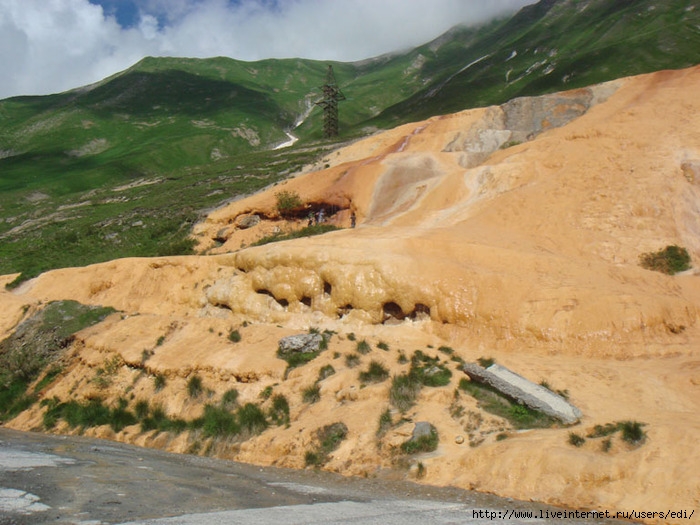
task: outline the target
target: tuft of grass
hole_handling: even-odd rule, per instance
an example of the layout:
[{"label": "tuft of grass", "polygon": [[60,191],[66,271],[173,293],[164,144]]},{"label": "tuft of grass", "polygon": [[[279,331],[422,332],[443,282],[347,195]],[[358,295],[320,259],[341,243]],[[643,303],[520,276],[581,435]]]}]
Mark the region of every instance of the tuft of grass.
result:
[{"label": "tuft of grass", "polygon": [[371,352],[371,349],[372,351],[370,344],[365,340],[363,340],[356,343],[356,351],[360,354],[365,355]]},{"label": "tuft of grass", "polygon": [[595,425],[593,429],[588,433],[587,438],[596,438],[608,436],[613,434],[620,429],[618,423],[607,423],[604,425]]},{"label": "tuft of grass", "polygon": [[640,255],[640,264],[643,268],[664,273],[670,275],[684,271],[691,267],[691,259],[687,249],[674,245],[670,245],[657,252],[651,252]]},{"label": "tuft of grass", "polygon": [[569,432],[568,437],[568,443],[576,447],[581,447],[585,442],[585,438],[574,432]]},{"label": "tuft of grass", "polygon": [[327,378],[336,373],[336,372],[333,366],[329,364],[322,367],[319,371],[318,377],[317,381],[322,381]]},{"label": "tuft of grass", "polygon": [[454,354],[454,349],[448,346],[440,346],[437,350],[447,355],[450,355]]},{"label": "tuft of grass", "polygon": [[154,384],[154,388],[156,392],[161,391],[166,385],[166,379],[164,375],[160,374],[156,374],[153,378]]},{"label": "tuft of grass", "polygon": [[411,367],[409,373],[417,377],[420,382],[426,386],[437,387],[449,385],[452,373],[444,364],[440,363],[438,357],[430,357],[418,349],[411,358]]},{"label": "tuft of grass", "polygon": [[278,425],[288,425],[290,421],[290,407],[287,398],[281,394],[276,394],[272,399],[272,406],[269,415],[273,422]]},{"label": "tuft of grass", "polygon": [[389,351],[389,346],[386,342],[382,341],[381,340],[378,344],[377,342],[377,348],[378,348],[384,351]]},{"label": "tuft of grass", "polygon": [[222,397],[221,402],[222,407],[229,408],[229,409],[235,407],[238,403],[239,392],[234,388],[228,390],[224,393]]},{"label": "tuft of grass", "polygon": [[398,376],[393,376],[390,391],[390,403],[402,412],[405,412],[414,405],[422,387],[421,381],[415,376],[410,374],[405,373]]},{"label": "tuft of grass", "polygon": [[352,332],[347,334],[347,339],[351,341],[355,341],[356,339],[356,337],[354,333]]},{"label": "tuft of grass", "polygon": [[345,357],[345,363],[348,368],[353,368],[359,365],[361,360],[360,356],[359,355],[355,353],[350,353],[352,354],[346,354]]},{"label": "tuft of grass", "polygon": [[635,421],[623,421],[618,424],[622,434],[622,439],[626,442],[632,445],[637,445],[643,443],[646,439],[646,434],[642,427],[646,424]]},{"label": "tuft of grass", "polygon": [[376,434],[379,437],[383,436],[392,426],[392,419],[391,412],[388,408],[383,412],[381,413],[379,418],[378,427]]},{"label": "tuft of grass", "polygon": [[237,330],[233,330],[229,332],[228,338],[232,343],[237,343],[241,341],[241,335],[239,331]]},{"label": "tuft of grass", "polygon": [[490,358],[481,357],[477,359],[477,363],[483,368],[487,368],[494,364],[496,359]]},{"label": "tuft of grass", "polygon": [[159,336],[156,342],[156,347],[160,346],[165,342],[166,336],[164,335],[160,335],[162,336]]},{"label": "tuft of grass", "polygon": [[306,466],[321,466],[327,462],[329,458],[329,454],[333,451],[337,449],[341,442],[346,438],[348,431],[347,426],[341,422],[337,422],[320,428],[316,431],[316,439],[318,443],[317,447],[313,450],[307,451],[305,455],[305,462]]},{"label": "tuft of grass", "polygon": [[368,369],[365,371],[360,372],[359,377],[360,381],[364,383],[377,383],[385,381],[389,377],[389,373],[387,369],[380,363],[374,360],[371,360]]},{"label": "tuft of grass", "polygon": [[202,379],[197,375],[195,375],[190,377],[190,378],[187,382],[187,388],[188,396],[193,399],[198,397],[203,391],[203,386]]},{"label": "tuft of grass", "polygon": [[302,396],[303,402],[312,404],[318,402],[320,399],[320,387],[315,383],[307,387],[302,390]]},{"label": "tuft of grass", "polygon": [[273,387],[271,386],[267,386],[260,392],[259,397],[265,400],[269,399],[271,396],[273,391]]},{"label": "tuft of grass", "polygon": [[201,425],[204,436],[209,437],[226,437],[239,434],[241,430],[241,426],[234,414],[229,411],[224,407],[206,404],[204,408],[204,413],[201,421],[197,422],[197,426]]}]

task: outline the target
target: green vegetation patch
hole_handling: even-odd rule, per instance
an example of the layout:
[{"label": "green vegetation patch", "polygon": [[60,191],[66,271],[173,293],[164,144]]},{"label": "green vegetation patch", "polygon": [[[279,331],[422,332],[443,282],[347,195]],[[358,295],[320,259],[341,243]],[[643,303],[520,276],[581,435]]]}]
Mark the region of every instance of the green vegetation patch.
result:
[{"label": "green vegetation patch", "polygon": [[417,349],[411,359],[411,366],[409,374],[414,375],[424,386],[436,387],[445,386],[449,384],[452,374],[445,364],[440,362],[439,358],[430,356]]},{"label": "green vegetation patch", "polygon": [[[36,400],[36,393],[50,384],[60,373],[61,368],[52,364],[59,360],[66,348],[72,343],[75,333],[100,322],[116,310],[106,307],[86,306],[74,301],[56,301],[48,304],[40,311],[21,323],[11,335],[0,343],[0,422],[14,417],[31,406]],[[26,395],[27,388],[50,365],[51,365],[32,395]]]},{"label": "green vegetation patch", "polygon": [[318,444],[315,448],[306,452],[305,457],[305,462],[306,466],[313,466],[320,467],[330,459],[329,455],[332,451],[336,450],[342,441],[347,437],[348,429],[344,423],[337,422],[320,428],[316,432],[316,440]]},{"label": "green vegetation patch", "polygon": [[439,438],[437,430],[432,424],[431,426],[429,434],[422,435],[414,439],[413,438],[401,444],[401,451],[406,454],[412,454],[424,452],[431,452],[437,449],[439,442]]},{"label": "green vegetation patch", "polygon": [[375,360],[371,360],[368,369],[359,373],[359,378],[362,383],[377,383],[385,381],[389,376],[389,371],[382,364]]},{"label": "green vegetation patch", "polygon": [[670,245],[657,252],[644,253],[640,257],[640,265],[644,268],[651,270],[658,271],[670,275],[685,271],[691,268],[691,259],[687,249],[674,245]]},{"label": "green vegetation patch", "polygon": [[460,380],[459,385],[459,389],[468,393],[476,399],[477,399],[479,407],[490,413],[508,420],[516,429],[539,428],[549,428],[558,424],[557,420],[538,411],[533,410],[526,406],[515,403],[487,385],[482,384],[470,381],[465,377]]},{"label": "green vegetation patch", "polygon": [[252,246],[259,246],[271,243],[319,235],[342,229],[330,224],[316,224],[299,229],[291,232],[283,233],[282,232],[263,237],[255,242],[250,245]]}]

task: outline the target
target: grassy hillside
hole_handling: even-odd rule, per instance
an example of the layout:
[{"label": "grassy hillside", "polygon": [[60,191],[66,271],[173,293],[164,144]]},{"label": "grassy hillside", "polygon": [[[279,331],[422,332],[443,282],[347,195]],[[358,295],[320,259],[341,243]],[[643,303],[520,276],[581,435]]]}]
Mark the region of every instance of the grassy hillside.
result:
[{"label": "grassy hillside", "polygon": [[[86,264],[124,256],[188,252],[187,229],[199,212],[240,194],[257,190],[284,177],[334,144],[321,139],[321,110],[312,104],[319,99],[327,63],[298,59],[245,62],[220,57],[211,59],[147,58],[127,70],[88,87],[45,97],[17,97],[0,101],[0,273],[23,272],[25,278],[55,267]],[[333,63],[337,79],[347,99],[340,104],[341,141],[378,129],[472,107],[502,103],[514,97],[556,91],[664,68],[680,68],[700,63],[700,0],[625,0],[542,0],[511,17],[476,28],[455,28],[435,41],[410,51],[354,63]],[[292,148],[272,152],[291,129],[301,140]]]}]

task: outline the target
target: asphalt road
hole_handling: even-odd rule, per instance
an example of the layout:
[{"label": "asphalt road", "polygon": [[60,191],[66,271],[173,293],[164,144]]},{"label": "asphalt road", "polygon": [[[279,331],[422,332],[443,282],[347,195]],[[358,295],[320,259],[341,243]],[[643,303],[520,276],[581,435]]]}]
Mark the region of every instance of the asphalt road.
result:
[{"label": "asphalt road", "polygon": [[[606,520],[542,519],[546,514],[563,510],[532,503],[515,501],[451,488],[437,488],[389,480],[348,478],[323,472],[265,468],[195,456],[173,454],[95,439],[16,432],[0,427],[0,525],[68,524],[85,525],[119,524],[188,525],[247,524],[331,524],[350,523],[362,525],[471,524],[503,523],[508,524],[613,524]],[[533,512],[532,519],[517,517],[514,512]]]}]

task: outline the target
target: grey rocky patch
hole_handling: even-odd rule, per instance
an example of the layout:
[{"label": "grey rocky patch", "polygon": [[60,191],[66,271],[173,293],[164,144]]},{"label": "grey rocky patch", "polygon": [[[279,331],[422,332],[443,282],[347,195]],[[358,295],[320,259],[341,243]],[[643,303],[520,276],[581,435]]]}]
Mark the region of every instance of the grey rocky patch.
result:
[{"label": "grey rocky patch", "polygon": [[422,437],[429,437],[433,435],[437,432],[436,428],[429,422],[422,421],[420,422],[416,422],[412,434],[412,436],[409,441],[412,442],[418,441]]},{"label": "grey rocky patch", "polygon": [[33,494],[20,490],[0,487],[0,512],[5,512],[25,515],[45,511],[51,508],[46,505],[39,502],[40,498]]},{"label": "grey rocky patch", "polygon": [[309,353],[319,351],[321,345],[323,340],[323,335],[316,333],[309,334],[301,334],[288,336],[279,340],[279,350],[281,354],[296,353]]},{"label": "grey rocky patch", "polygon": [[579,421],[582,416],[582,412],[559,395],[540,385],[534,383],[498,364],[494,364],[485,369],[475,363],[465,363],[462,368],[472,381],[487,384],[505,396],[567,424],[573,424]]}]

